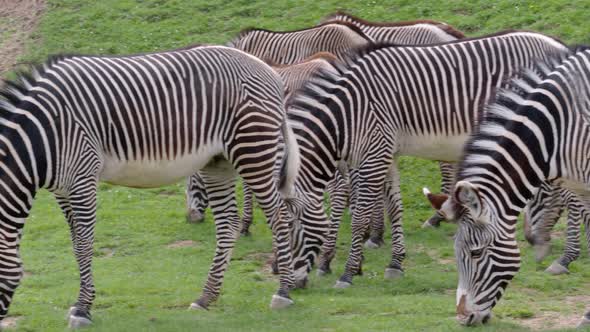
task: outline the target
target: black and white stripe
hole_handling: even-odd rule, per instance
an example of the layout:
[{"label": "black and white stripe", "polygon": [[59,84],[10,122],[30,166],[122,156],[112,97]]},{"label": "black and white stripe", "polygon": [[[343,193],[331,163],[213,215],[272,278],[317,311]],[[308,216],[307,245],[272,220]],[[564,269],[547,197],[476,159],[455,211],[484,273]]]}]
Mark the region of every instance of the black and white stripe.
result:
[{"label": "black and white stripe", "polygon": [[[69,314],[71,327],[90,323],[90,310],[95,294],[91,268],[96,210],[96,194],[99,181],[140,188],[159,186],[172,183],[201,169],[204,182],[209,189],[209,201],[217,221],[217,249],[203,292],[192,308],[205,308],[218,297],[222,281],[239,229],[236,201],[233,192],[238,173],[250,187],[269,221],[277,251],[280,280],[279,292],[273,296],[272,307],[283,307],[293,302],[288,298],[293,282],[289,229],[290,218],[274,180],[273,169],[276,160],[278,140],[281,135],[293,136],[284,121],[283,86],[280,77],[265,63],[241,51],[225,47],[203,46],[174,51],[132,56],[61,56],[52,58],[30,76],[21,76],[20,81],[6,83],[0,103],[0,181],[3,193],[0,202],[0,227],[3,238],[0,245],[0,318],[5,317],[14,292],[22,276],[22,266],[19,256],[19,241],[36,192],[43,187],[54,193],[69,223],[81,280],[79,298]],[[285,171],[293,177],[297,159],[297,148],[292,143],[287,151],[294,163],[285,166]]]}]

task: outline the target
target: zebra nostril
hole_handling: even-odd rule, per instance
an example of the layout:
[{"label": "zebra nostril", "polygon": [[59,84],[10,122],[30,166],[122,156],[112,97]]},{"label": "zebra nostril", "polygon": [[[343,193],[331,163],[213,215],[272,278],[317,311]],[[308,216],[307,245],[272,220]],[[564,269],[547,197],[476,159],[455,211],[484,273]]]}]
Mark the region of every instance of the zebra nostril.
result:
[{"label": "zebra nostril", "polygon": [[488,314],[483,318],[482,323],[484,324],[488,323],[491,317],[491,314]]},{"label": "zebra nostril", "polygon": [[197,211],[198,210],[193,209],[189,209],[188,213],[187,211],[186,219],[188,223],[199,223],[203,221],[204,219],[204,214]]},{"label": "zebra nostril", "polygon": [[466,325],[472,325],[474,321],[475,315],[474,313],[471,313],[468,318],[467,321]]}]

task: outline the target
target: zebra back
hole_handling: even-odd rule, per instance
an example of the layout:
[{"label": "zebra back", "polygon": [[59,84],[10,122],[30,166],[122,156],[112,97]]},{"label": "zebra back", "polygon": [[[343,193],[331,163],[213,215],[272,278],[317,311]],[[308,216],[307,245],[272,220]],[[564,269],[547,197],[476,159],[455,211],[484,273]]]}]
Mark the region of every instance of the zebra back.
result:
[{"label": "zebra back", "polygon": [[329,52],[341,59],[352,49],[370,44],[372,40],[364,34],[360,28],[345,22],[330,22],[317,26],[300,30],[279,32],[262,29],[249,28],[244,30],[233,40],[227,45],[242,50],[271,63],[282,65],[288,65],[300,62],[320,52]]},{"label": "zebra back", "polygon": [[324,23],[335,21],[342,21],[347,22],[356,26],[360,29],[375,42],[387,42],[401,44],[429,44],[450,41],[465,38],[465,35],[460,31],[446,23],[432,20],[421,20],[388,22],[374,22],[365,20],[342,11],[338,11],[325,17],[321,22]]}]

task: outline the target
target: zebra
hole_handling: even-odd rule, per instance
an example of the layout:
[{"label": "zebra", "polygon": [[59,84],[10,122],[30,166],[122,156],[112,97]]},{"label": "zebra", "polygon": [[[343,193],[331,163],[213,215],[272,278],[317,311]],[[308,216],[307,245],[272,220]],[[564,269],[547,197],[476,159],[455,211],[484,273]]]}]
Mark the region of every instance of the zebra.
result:
[{"label": "zebra", "polygon": [[[491,316],[491,310],[498,302],[520,267],[520,253],[516,237],[516,225],[518,216],[545,181],[571,190],[587,198],[590,174],[587,167],[590,147],[590,48],[576,48],[578,52],[562,60],[557,59],[539,67],[536,73],[530,70],[511,82],[521,92],[507,90],[498,94],[495,102],[489,106],[477,130],[465,146],[453,194],[449,197],[445,195],[428,195],[433,207],[443,212],[447,218],[459,222],[455,241],[455,253],[458,265],[459,279],[457,291],[457,319],[461,324],[470,325],[486,322]],[[589,312],[579,325],[590,325]]]},{"label": "zebra", "polygon": [[[299,63],[291,65],[281,65],[269,63],[281,78],[284,84],[285,94],[285,100],[289,99],[295,91],[299,90],[314,73],[319,70],[336,71],[331,63],[338,63],[338,58],[334,55],[328,52],[319,52]],[[188,178],[186,187],[187,217],[187,221],[193,223],[202,221],[208,204],[207,192],[201,176],[196,173]],[[328,189],[331,199],[331,220],[337,220],[337,226],[347,204],[348,194],[348,184],[344,177],[337,176]],[[251,191],[246,184],[243,191],[244,202],[240,234],[243,235],[250,235],[249,231],[253,218],[253,197]],[[279,153],[283,148],[279,147]]]},{"label": "zebra", "polygon": [[282,186],[286,191],[297,170],[298,150],[293,134],[284,120],[283,87],[280,77],[262,61],[244,52],[223,46],[197,46],[173,51],[131,56],[55,56],[29,75],[23,74],[18,81],[7,82],[0,99],[0,182],[3,194],[0,200],[0,318],[4,318],[23,273],[19,247],[25,219],[28,215],[36,192],[44,187],[54,194],[68,221],[80,274],[80,290],[77,302],[68,313],[70,328],[91,324],[90,308],[96,295],[91,270],[98,181],[139,188],[153,187],[171,183],[200,169],[203,180],[209,189],[209,200],[216,220],[217,248],[202,295],[190,305],[190,309],[206,309],[219,295],[222,282],[239,229],[236,202],[233,192],[238,173],[251,188],[266,216],[272,230],[280,274],[278,292],[272,297],[271,308],[282,308],[290,305],[289,291],[294,286],[290,238],[291,217],[278,190],[271,167],[275,162],[279,138],[282,134],[289,147],[284,153],[290,161],[282,167],[288,178]]},{"label": "zebra", "polygon": [[465,35],[460,31],[445,23],[431,20],[422,20],[390,22],[381,23],[375,22],[370,22],[342,11],[338,11],[323,18],[321,23],[327,23],[336,21],[341,22],[346,22],[359,28],[369,37],[375,42],[388,42],[411,45],[416,44],[432,44],[451,41],[465,38]]},{"label": "zebra", "polygon": [[228,46],[242,50],[271,63],[278,65],[289,65],[301,62],[319,52],[328,52],[342,60],[350,50],[368,45],[372,43],[371,39],[355,26],[344,22],[334,21],[309,28],[292,31],[279,32],[262,29],[249,28],[241,31],[235,39],[228,43]]},{"label": "zebra", "polygon": [[[466,38],[462,32],[445,23],[428,20],[380,23],[370,22],[341,11],[338,11],[325,17],[321,23],[326,23],[336,21],[349,23],[359,28],[376,43],[388,43],[414,45],[433,44]],[[383,244],[384,224],[383,214],[376,214],[371,223],[369,239],[365,243],[365,248],[378,248]],[[439,162],[442,180],[441,187],[443,192],[451,192],[454,176],[454,165],[444,162]],[[336,239],[329,237],[322,251],[322,262],[326,262],[325,268],[329,272],[329,262],[334,255]],[[423,227],[439,227],[440,222],[444,220],[440,214],[436,213],[423,223]],[[355,175],[351,173],[351,179],[356,179]],[[338,224],[332,227],[338,230]],[[323,270],[318,270],[319,274],[323,274]],[[350,200],[354,202],[354,197]],[[354,168],[351,172],[355,172]]]},{"label": "zebra", "polygon": [[534,246],[535,250],[535,254],[537,262],[541,261],[548,255],[550,250],[551,230],[558,221],[562,212],[566,207],[568,211],[566,243],[563,255],[552,263],[545,271],[553,275],[569,273],[568,267],[570,263],[578,258],[580,254],[580,243],[581,223],[584,223],[585,227],[589,253],[590,253],[590,216],[588,213],[588,202],[571,191],[564,188],[559,188],[543,183],[535,196],[527,204],[524,211],[524,221],[525,237],[530,244]]},{"label": "zebra", "polygon": [[[300,199],[303,209],[292,209],[295,217],[301,225],[308,226],[305,236],[297,233],[292,239],[304,238],[308,257],[314,258],[318,251],[314,244],[325,235],[324,218],[317,208],[326,185],[331,180],[339,161],[351,168],[358,168],[359,176],[355,205],[352,214],[352,243],[345,269],[335,286],[346,287],[351,286],[353,277],[360,269],[363,235],[374,213],[377,202],[383,199],[383,185],[386,189],[387,212],[392,224],[392,257],[384,275],[389,279],[403,275],[402,263],[405,253],[401,216],[402,211],[398,172],[395,158],[401,154],[436,160],[459,160],[460,148],[472,130],[482,106],[505,79],[522,67],[532,66],[536,59],[545,59],[554,54],[568,53],[569,49],[556,39],[538,33],[508,31],[489,36],[426,46],[406,46],[376,45],[360,50],[358,55],[339,67],[339,75],[322,73],[310,81],[287,106],[287,113],[299,144],[301,161],[294,195],[287,197],[288,206]],[[295,279],[305,278],[311,267],[302,265],[313,262],[294,259]]]}]

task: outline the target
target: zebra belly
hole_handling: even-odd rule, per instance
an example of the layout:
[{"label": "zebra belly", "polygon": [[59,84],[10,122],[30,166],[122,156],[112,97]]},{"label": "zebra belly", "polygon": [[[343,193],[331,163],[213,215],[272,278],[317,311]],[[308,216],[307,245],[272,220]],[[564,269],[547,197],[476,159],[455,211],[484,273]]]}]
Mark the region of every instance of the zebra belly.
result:
[{"label": "zebra belly", "polygon": [[466,134],[464,135],[448,137],[444,136],[410,136],[400,141],[399,149],[397,154],[401,155],[410,156],[434,160],[454,162],[454,161],[458,161],[462,154],[464,145],[469,137],[470,136]]},{"label": "zebra belly", "polygon": [[180,156],[173,160],[122,160],[112,157],[105,157],[103,168],[99,180],[118,185],[140,188],[152,188],[172,184],[184,177],[190,176],[205,166],[210,160],[214,156],[222,153],[222,148],[216,149],[208,149],[197,153]]}]

